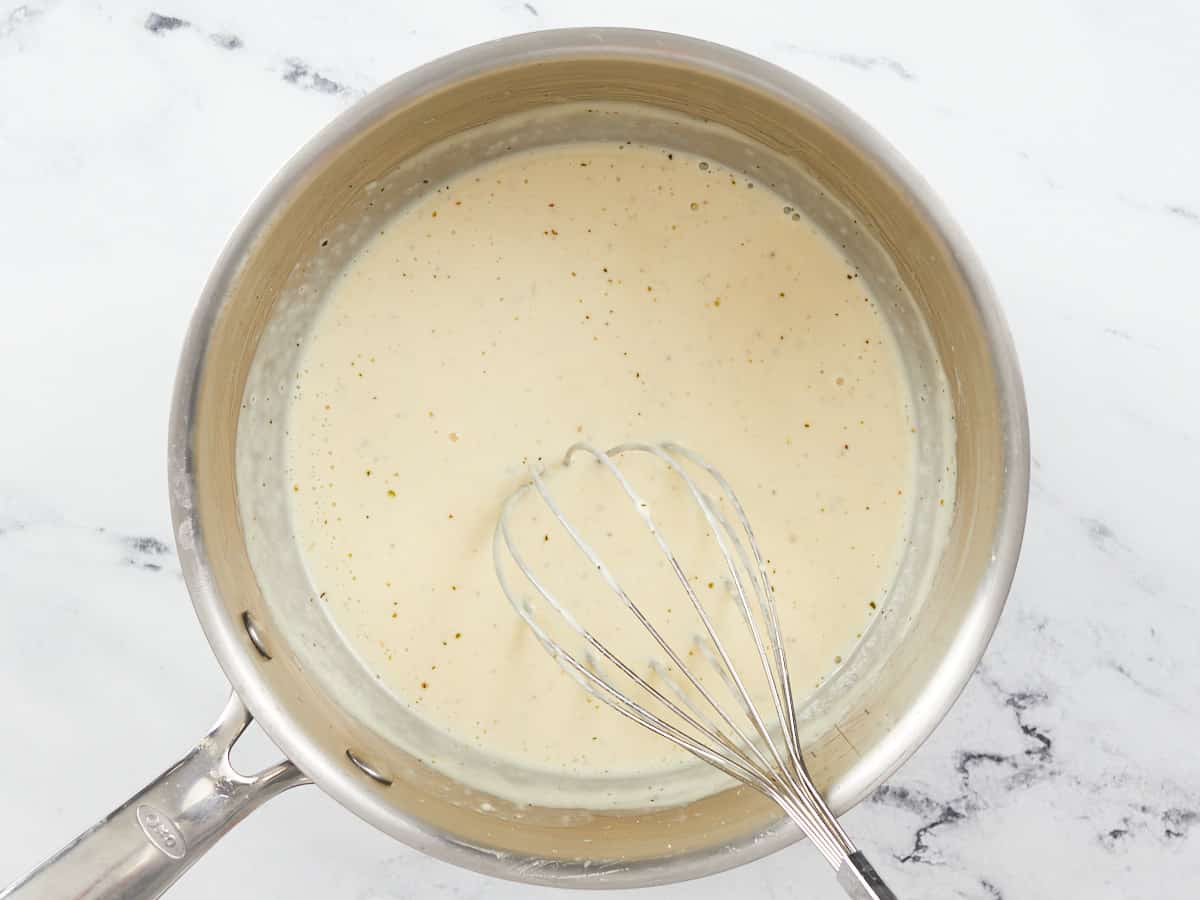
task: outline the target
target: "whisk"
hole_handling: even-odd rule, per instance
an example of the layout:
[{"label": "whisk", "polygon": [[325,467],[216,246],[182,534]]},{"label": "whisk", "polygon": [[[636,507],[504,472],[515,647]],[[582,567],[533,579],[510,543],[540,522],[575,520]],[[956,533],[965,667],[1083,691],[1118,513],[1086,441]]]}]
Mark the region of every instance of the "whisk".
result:
[{"label": "whisk", "polygon": [[[532,466],[529,481],[505,501],[494,536],[494,561],[500,588],[549,654],[594,698],[774,801],[803,832],[836,872],[838,884],[854,900],[896,900],[893,894],[839,824],[812,781],[802,756],[788,662],[768,571],[745,511],[725,478],[697,454],[673,442],[621,444],[605,452],[584,441],[570,446],[562,462],[568,466],[577,453],[589,455],[608,471],[641,518],[689,600],[699,624],[689,657],[706,660],[733,702],[718,700],[705,680],[638,605],[556,501],[545,481],[543,468]],[[653,516],[653,510],[614,461],[626,453],[651,454],[682,482],[683,493],[700,508],[707,534],[715,541],[729,578],[724,595],[736,604],[761,668],[773,709],[760,710],[747,686],[748,673],[739,670],[729,649],[731,634],[724,637]],[[535,573],[517,547],[510,525],[516,503],[531,491],[537,495],[597,575],[646,632],[662,657],[651,658],[647,677],[582,623],[568,600],[564,601]],[[539,621],[526,593],[515,592],[504,571],[514,565],[542,601],[583,644],[573,653]],[[715,486],[716,500],[703,490],[689,468]],[[610,668],[624,676],[619,685]],[[721,512],[724,503],[733,515]]]}]

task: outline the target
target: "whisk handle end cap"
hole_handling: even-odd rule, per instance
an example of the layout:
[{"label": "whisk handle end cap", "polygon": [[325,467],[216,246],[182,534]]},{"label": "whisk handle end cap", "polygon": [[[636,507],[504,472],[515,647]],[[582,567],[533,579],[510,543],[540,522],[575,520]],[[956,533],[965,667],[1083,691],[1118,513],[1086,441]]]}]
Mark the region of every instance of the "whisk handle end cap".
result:
[{"label": "whisk handle end cap", "polygon": [[847,896],[853,900],[897,900],[896,896],[887,886],[865,857],[861,851],[855,851],[842,863],[837,872],[837,880]]}]

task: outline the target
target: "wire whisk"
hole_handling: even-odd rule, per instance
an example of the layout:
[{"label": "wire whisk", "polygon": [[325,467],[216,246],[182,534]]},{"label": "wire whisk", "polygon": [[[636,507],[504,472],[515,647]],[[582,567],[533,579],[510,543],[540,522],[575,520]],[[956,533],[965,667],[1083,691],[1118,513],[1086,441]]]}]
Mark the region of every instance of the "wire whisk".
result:
[{"label": "wire whisk", "polygon": [[[499,584],[520,617],[556,662],[597,700],[776,802],[836,871],[838,884],[855,900],[896,900],[891,892],[841,826],[814,785],[803,759],[785,643],[767,566],[742,505],[725,478],[699,455],[673,442],[621,444],[605,452],[583,441],[568,448],[562,464],[569,466],[577,453],[590,456],[603,467],[632,505],[686,595],[696,619],[691,646],[681,651],[633,598],[551,493],[543,467],[531,466],[530,479],[504,502],[494,536],[494,563]],[[519,549],[511,524],[518,502],[532,495],[538,497],[594,573],[648,635],[655,653],[643,666],[621,654],[582,622],[570,599],[561,597],[535,572]],[[616,462],[624,454],[647,454],[657,459],[703,516],[702,529],[717,547],[726,579],[719,595],[733,602],[754,651],[735,661],[733,636],[718,626],[712,599],[706,605],[667,539],[651,507]],[[527,590],[515,591],[505,570],[515,568],[556,621],[539,621]],[[551,633],[564,627],[573,640],[571,649]],[[753,696],[751,679],[766,687],[766,702]],[[717,684],[704,676],[715,673]]]}]

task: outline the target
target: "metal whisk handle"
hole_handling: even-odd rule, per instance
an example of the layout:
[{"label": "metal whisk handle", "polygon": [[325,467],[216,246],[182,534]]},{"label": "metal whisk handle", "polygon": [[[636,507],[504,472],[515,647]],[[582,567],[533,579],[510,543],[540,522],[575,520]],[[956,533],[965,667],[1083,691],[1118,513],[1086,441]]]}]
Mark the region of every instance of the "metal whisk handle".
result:
[{"label": "metal whisk handle", "polygon": [[855,851],[841,865],[837,871],[837,881],[851,900],[897,900],[895,894],[890,890],[867,860],[861,851]]}]

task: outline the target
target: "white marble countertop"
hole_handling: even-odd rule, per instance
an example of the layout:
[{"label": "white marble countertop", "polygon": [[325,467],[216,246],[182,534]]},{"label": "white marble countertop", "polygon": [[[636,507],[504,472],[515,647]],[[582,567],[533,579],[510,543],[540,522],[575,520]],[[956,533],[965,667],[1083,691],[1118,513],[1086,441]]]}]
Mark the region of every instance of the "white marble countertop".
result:
[{"label": "white marble countertop", "polygon": [[[256,192],[303,140],[367,90],[415,65],[470,43],[531,28],[607,23],[676,30],[736,46],[788,67],[836,95],[880,129],[924,173],[973,239],[1005,304],[1027,378],[1035,461],[1026,546],[1010,603],[981,670],[942,727],[886,788],[847,816],[852,831],[905,898],[1185,897],[1200,878],[1200,562],[1196,517],[1200,504],[1200,311],[1193,272],[1200,253],[1200,8],[1191,2],[958,4],[947,2],[804,4],[751,0],[716,5],[648,0],[476,0],[460,4],[339,3],[247,4],[231,0],[155,0],[157,7],[103,0],[0,2],[0,741],[0,883],[8,882],[121,801],[193,743],[222,705],[227,686],[195,621],[170,544],[164,465],[167,407],[177,354],[196,296],[225,239]],[[248,897],[442,898],[550,896],[548,891],[492,881],[423,857],[368,827],[313,788],[291,791],[248,819],[177,885],[171,898]],[[839,896],[812,848],[800,845],[753,865],[691,885],[645,891],[639,898]],[[269,758],[262,737],[241,755]]]}]

